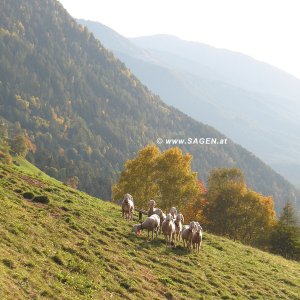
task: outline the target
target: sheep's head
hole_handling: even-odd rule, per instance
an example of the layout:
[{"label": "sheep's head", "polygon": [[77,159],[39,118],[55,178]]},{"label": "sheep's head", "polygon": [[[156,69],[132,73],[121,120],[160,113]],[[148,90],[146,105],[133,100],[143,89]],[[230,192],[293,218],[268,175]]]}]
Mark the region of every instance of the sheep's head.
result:
[{"label": "sheep's head", "polygon": [[194,230],[196,226],[196,222],[195,221],[191,221],[193,222],[190,222],[190,229],[193,230]]},{"label": "sheep's head", "polygon": [[149,203],[149,207],[153,207],[152,208],[156,206],[156,204],[155,200],[150,200]]},{"label": "sheep's head", "polygon": [[184,218],[182,214],[181,213],[176,216],[176,221],[179,221],[177,222],[182,221],[183,224],[184,222]]},{"label": "sheep's head", "polygon": [[137,224],[133,226],[132,231],[134,233],[139,236],[140,234],[141,236],[142,232],[141,225],[139,224]]},{"label": "sheep's head", "polygon": [[170,214],[173,216],[174,216],[177,214],[177,210],[176,207],[172,207],[170,210]]},{"label": "sheep's head", "polygon": [[172,215],[170,213],[168,214],[167,215],[165,220],[168,221],[172,221],[173,219]]},{"label": "sheep's head", "polygon": [[123,203],[124,203],[128,204],[130,199],[131,200],[133,201],[133,199],[131,195],[129,194],[125,194],[124,196]]},{"label": "sheep's head", "polygon": [[198,223],[200,222],[196,222],[196,231],[200,233],[200,232],[204,231],[203,230],[200,224]]}]

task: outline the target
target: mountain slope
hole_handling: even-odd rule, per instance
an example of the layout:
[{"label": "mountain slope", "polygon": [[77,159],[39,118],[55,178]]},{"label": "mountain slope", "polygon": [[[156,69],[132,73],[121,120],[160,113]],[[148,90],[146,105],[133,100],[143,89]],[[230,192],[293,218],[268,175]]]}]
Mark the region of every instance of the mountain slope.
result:
[{"label": "mountain slope", "polygon": [[196,119],[211,125],[220,130],[232,139],[256,154],[280,173],[300,187],[300,162],[299,158],[300,144],[299,134],[300,128],[300,106],[299,102],[300,88],[299,80],[290,75],[275,68],[244,55],[198,43],[184,41],[172,36],[161,35],[128,40],[102,24],[95,22],[79,20],[80,23],[86,26],[110,49],[148,86],[169,104],[174,106]]},{"label": "mountain slope", "polygon": [[[111,184],[117,177],[125,161],[130,158],[142,147],[158,138],[175,138],[202,137],[221,138],[225,137],[211,127],[197,122],[175,109],[164,104],[158,97],[154,95],[118,60],[96,40],[92,34],[73,20],[58,2],[50,0],[36,1],[13,1],[1,1],[0,8],[0,116],[12,123],[18,122],[13,126],[26,130],[27,135],[37,146],[36,152],[28,154],[28,159],[50,175],[64,181],[73,176],[79,176],[79,188],[93,195],[100,195],[106,199],[110,198]],[[194,156],[193,166],[199,173],[200,178],[205,179],[210,169],[214,167],[233,166],[240,167],[246,174],[248,184],[261,193],[274,195],[278,211],[286,199],[296,202],[297,192],[290,184],[255,157],[240,147],[229,141],[228,145],[182,145],[183,150],[188,151]]]},{"label": "mountain slope", "polygon": [[[48,178],[25,161],[19,159],[20,166],[9,166],[0,164],[0,200],[1,204],[0,217],[0,297],[5,300],[32,299],[148,299],[197,299],[201,298],[236,299],[298,299],[300,291],[300,264],[206,233],[200,254],[191,253],[180,246],[174,250],[166,248],[162,237],[157,241],[149,243],[145,237],[136,237],[130,233],[132,223],[122,220],[120,207],[97,199],[75,190],[71,189],[56,181]],[[50,202],[46,204],[35,203],[23,197],[24,192],[47,196]]]}]

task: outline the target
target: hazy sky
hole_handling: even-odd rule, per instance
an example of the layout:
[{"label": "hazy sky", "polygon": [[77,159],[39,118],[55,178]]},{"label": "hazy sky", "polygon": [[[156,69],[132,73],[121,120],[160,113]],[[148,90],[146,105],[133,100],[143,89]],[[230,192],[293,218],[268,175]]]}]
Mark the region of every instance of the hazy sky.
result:
[{"label": "hazy sky", "polygon": [[175,35],[183,39],[205,43],[217,47],[237,51],[250,55],[256,59],[270,63],[292,74],[300,79],[300,0],[294,0],[161,0],[59,0],[72,16],[101,22],[126,37],[132,37],[162,33]]}]

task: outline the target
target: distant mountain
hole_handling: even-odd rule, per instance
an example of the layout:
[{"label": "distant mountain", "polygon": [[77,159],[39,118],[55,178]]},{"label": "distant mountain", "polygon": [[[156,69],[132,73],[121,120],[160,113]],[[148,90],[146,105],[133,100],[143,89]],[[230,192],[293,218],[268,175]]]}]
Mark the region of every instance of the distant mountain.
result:
[{"label": "distant mountain", "polygon": [[255,60],[248,56],[198,43],[184,41],[172,36],[160,35],[129,40],[121,36],[102,24],[89,21],[80,20],[78,21],[87,26],[103,43],[106,47],[112,50],[138,77],[167,103],[176,107],[196,119],[215,127],[237,142],[253,152],[294,183],[300,186],[300,118],[300,81],[294,77],[272,66]]},{"label": "distant mountain", "polygon": [[[140,82],[122,62],[117,59],[85,28],[77,24],[58,2],[53,0],[11,1],[0,1],[0,115],[18,130],[24,129],[27,135],[37,147],[36,153],[28,153],[28,159],[50,175],[63,181],[74,176],[79,177],[79,188],[92,194],[101,196],[106,199],[110,199],[111,185],[116,179],[126,160],[134,156],[139,149],[149,143],[154,143],[158,137],[164,138],[203,137],[224,138],[224,136],[211,127],[198,122],[164,103],[144,86]],[[248,184],[261,193],[274,195],[277,210],[287,198],[296,201],[297,192],[292,185],[246,150],[230,141],[227,145],[183,145],[182,149],[193,154],[193,168],[199,172],[199,177],[205,179],[210,169],[215,167],[232,166],[240,167],[246,174]]]}]

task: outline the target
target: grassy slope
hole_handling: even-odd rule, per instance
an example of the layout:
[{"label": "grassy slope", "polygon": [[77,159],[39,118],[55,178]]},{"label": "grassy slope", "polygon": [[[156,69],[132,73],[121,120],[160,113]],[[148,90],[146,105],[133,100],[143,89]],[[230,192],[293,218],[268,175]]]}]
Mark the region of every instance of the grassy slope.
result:
[{"label": "grassy slope", "polygon": [[[132,223],[121,220],[119,207],[91,197],[81,192],[72,190],[58,182],[46,177],[38,170],[23,161],[19,161],[20,167],[0,166],[0,299],[151,299],[299,299],[300,291],[300,264],[247,247],[222,238],[206,234],[201,254],[190,253],[180,247],[175,250],[167,249],[161,240],[150,243],[143,237],[137,238],[130,233]],[[21,193],[30,190],[36,194],[48,195],[51,201],[48,205],[36,204],[24,199]],[[23,176],[29,170],[30,177]]]}]

